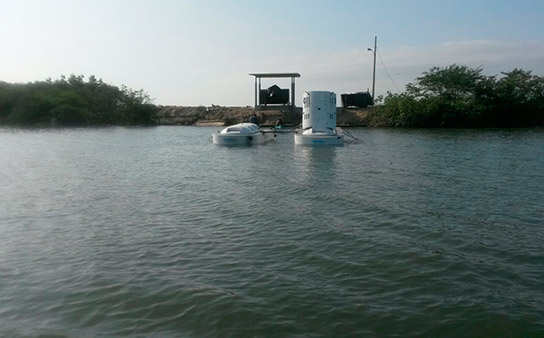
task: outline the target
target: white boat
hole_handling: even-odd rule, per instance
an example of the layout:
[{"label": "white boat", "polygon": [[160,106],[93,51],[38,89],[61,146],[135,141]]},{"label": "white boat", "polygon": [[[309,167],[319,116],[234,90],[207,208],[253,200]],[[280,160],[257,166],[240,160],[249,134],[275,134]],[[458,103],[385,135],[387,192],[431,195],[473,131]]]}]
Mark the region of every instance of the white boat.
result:
[{"label": "white boat", "polygon": [[275,136],[274,132],[264,132],[257,124],[251,123],[242,123],[229,126],[220,131],[213,133],[212,138],[214,144],[223,145],[249,145],[265,143],[269,141],[273,141]]},{"label": "white boat", "polygon": [[343,145],[344,141],[344,135],[341,129],[336,127],[336,93],[327,91],[312,91],[303,93],[303,114],[302,129],[297,129],[294,134],[294,142],[298,145]]}]

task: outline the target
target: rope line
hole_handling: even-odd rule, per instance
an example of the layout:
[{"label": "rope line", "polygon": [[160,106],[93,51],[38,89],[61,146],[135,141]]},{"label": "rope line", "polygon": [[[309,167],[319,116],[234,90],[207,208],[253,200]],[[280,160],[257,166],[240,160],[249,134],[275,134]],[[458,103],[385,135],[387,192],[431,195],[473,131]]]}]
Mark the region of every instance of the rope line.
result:
[{"label": "rope line", "polygon": [[352,143],[357,143],[364,142],[361,139],[354,136],[349,132],[343,129],[342,128],[342,132],[347,136],[353,139],[354,142]]},{"label": "rope line", "polygon": [[386,74],[392,82],[395,87],[400,94],[401,92],[401,91],[398,87],[394,80],[390,75],[384,62],[383,61],[382,57],[378,49],[378,55],[383,66]]}]

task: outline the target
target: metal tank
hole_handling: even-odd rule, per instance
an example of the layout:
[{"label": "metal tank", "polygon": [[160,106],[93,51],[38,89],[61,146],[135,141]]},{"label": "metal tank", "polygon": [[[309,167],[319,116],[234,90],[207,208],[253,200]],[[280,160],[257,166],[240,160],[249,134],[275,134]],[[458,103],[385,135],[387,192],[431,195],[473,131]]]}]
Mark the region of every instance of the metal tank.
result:
[{"label": "metal tank", "polygon": [[311,91],[303,93],[303,110],[302,129],[297,129],[294,134],[294,141],[296,145],[343,145],[344,137],[342,130],[336,127],[336,93],[327,91]]},{"label": "metal tank", "polygon": [[336,95],[334,92],[324,91],[312,91],[303,93],[303,114],[302,121],[303,135],[317,133],[322,133],[331,135],[335,134],[336,124]]}]

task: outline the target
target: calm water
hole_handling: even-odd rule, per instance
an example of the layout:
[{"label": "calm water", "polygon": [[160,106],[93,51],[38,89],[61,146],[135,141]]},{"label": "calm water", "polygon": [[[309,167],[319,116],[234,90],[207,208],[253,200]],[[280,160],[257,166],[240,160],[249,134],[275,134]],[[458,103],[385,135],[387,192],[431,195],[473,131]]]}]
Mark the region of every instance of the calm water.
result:
[{"label": "calm water", "polygon": [[336,148],[311,148],[294,146],[291,134],[278,135],[275,143],[262,146],[227,148],[212,145],[211,134],[218,127],[161,127],[153,128],[53,129],[0,129],[0,336],[97,336],[268,337],[417,336],[544,336],[544,132],[540,130],[400,130],[358,129],[350,131],[363,141]]}]

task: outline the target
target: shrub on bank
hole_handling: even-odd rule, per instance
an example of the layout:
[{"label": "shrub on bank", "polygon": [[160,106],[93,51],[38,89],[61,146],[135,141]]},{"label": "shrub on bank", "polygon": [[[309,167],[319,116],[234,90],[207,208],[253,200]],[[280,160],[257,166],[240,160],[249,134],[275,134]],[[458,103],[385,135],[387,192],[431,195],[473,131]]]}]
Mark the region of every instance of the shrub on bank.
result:
[{"label": "shrub on bank", "polygon": [[69,78],[62,77],[58,80],[49,80],[23,84],[15,84],[0,82],[0,124],[49,124],[52,120],[61,125],[146,125],[154,123],[157,107],[151,103],[149,96],[141,90],[135,91],[124,86],[120,88],[105,83],[92,76],[85,82],[83,75],[77,76],[72,74]]},{"label": "shrub on bank", "polygon": [[426,72],[413,83],[408,84],[404,93],[397,94],[389,93],[384,97],[379,98],[377,108],[370,118],[370,124],[376,126],[407,127],[523,127],[544,126],[544,77],[532,75],[530,71],[515,69],[509,72],[503,72],[501,77],[493,76],[483,76],[481,68],[474,69],[467,66],[454,65],[442,68],[434,67]]}]

